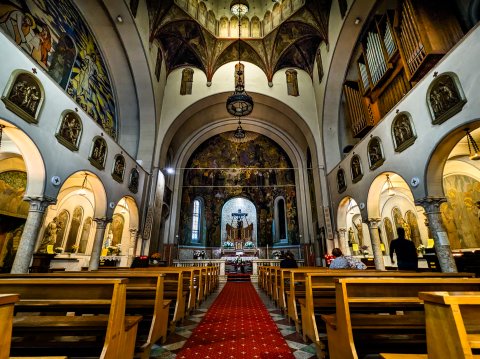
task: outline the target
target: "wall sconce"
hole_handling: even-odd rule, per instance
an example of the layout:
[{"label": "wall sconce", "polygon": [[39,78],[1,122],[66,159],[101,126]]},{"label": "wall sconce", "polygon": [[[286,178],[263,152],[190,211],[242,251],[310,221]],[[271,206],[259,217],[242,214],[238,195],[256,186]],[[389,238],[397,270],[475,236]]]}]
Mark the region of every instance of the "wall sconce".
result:
[{"label": "wall sconce", "polygon": [[473,137],[469,132],[469,128],[463,129],[466,133],[467,140],[469,152],[469,158],[472,160],[480,160],[480,151],[479,147]]}]

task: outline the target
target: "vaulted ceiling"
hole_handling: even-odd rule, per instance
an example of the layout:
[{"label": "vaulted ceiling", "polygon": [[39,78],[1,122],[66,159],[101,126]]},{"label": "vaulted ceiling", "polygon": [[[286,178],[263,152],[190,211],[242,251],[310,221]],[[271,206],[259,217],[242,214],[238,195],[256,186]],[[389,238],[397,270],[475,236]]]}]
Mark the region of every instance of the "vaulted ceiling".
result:
[{"label": "vaulted ceiling", "polygon": [[304,5],[295,11],[280,24],[262,38],[229,39],[218,38],[180,7],[172,0],[149,0],[149,10],[152,27],[150,41],[157,41],[160,45],[166,61],[168,73],[179,67],[188,66],[194,66],[205,72],[208,81],[210,82],[216,70],[226,63],[239,59],[239,48],[242,61],[248,61],[260,67],[266,74],[268,81],[272,81],[273,75],[281,69],[295,67],[303,70],[313,76],[313,68],[317,49],[322,41],[327,42],[328,19],[332,0],[306,0]]}]

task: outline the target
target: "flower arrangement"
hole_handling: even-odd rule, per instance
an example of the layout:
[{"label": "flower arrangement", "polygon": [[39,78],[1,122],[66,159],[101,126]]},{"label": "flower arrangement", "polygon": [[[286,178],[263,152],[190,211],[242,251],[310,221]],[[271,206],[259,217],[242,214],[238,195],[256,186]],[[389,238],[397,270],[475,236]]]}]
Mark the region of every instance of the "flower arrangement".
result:
[{"label": "flower arrangement", "polygon": [[247,241],[246,243],[245,241],[244,248],[254,248],[254,243],[251,241]]},{"label": "flower arrangement", "polygon": [[225,241],[223,244],[223,247],[226,249],[234,248],[234,243],[229,241]]},{"label": "flower arrangement", "polygon": [[63,252],[64,250],[64,248],[60,247],[55,247],[54,250],[54,252],[58,254]]},{"label": "flower arrangement", "polygon": [[424,254],[425,254],[426,247],[422,244],[421,244],[417,247],[417,251],[418,253],[423,255]]},{"label": "flower arrangement", "polygon": [[275,259],[279,259],[281,255],[281,252],[277,250],[276,250],[272,252],[272,257]]},{"label": "flower arrangement", "polygon": [[362,255],[363,253],[364,257],[366,257],[370,254],[368,250],[369,248],[368,246],[364,245],[363,244],[360,248],[362,251]]},{"label": "flower arrangement", "polygon": [[203,250],[199,251],[201,250],[195,250],[193,253],[193,258],[196,259],[205,259],[206,257],[206,252]]},{"label": "flower arrangement", "polygon": [[160,253],[156,252],[150,255],[151,260],[152,259],[159,260],[163,257],[162,256]]},{"label": "flower arrangement", "polygon": [[121,251],[119,246],[111,246],[107,247],[107,253],[109,256],[116,255],[120,255]]},{"label": "flower arrangement", "polygon": [[65,251],[71,253],[76,253],[79,247],[79,246],[75,244],[71,246],[69,250]]}]

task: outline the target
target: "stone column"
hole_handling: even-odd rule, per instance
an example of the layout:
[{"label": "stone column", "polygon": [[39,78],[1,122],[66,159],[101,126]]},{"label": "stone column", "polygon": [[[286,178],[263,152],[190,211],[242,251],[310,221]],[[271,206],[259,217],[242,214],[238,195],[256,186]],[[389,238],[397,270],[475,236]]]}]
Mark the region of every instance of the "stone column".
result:
[{"label": "stone column", "polygon": [[130,235],[130,241],[129,241],[127,253],[128,257],[127,262],[127,266],[130,267],[132,263],[135,256],[136,239],[137,237],[138,230],[135,228],[131,228],[129,229]]},{"label": "stone column", "polygon": [[96,218],[93,220],[97,223],[95,237],[89,264],[88,271],[97,270],[99,265],[102,248],[105,232],[107,224],[111,222],[113,219],[100,218]]},{"label": "stone column", "polygon": [[346,236],[346,232],[347,232],[346,228],[339,228],[338,231],[339,243],[339,247],[344,255],[350,255],[349,245],[348,244],[348,240]]},{"label": "stone column", "polygon": [[376,270],[385,270],[385,266],[382,253],[380,236],[379,232],[378,225],[381,220],[380,218],[369,218],[368,221],[369,226],[369,230],[374,258],[375,266]]},{"label": "stone column", "polygon": [[29,211],[14,261],[11,272],[13,274],[28,273],[30,264],[44,216],[46,208],[51,204],[56,203],[56,199],[45,197],[27,197],[23,199],[30,202],[30,206]]},{"label": "stone column", "polygon": [[446,198],[440,197],[426,197],[416,201],[416,205],[420,205],[424,208],[428,218],[429,228],[433,237],[435,245],[435,249],[442,272],[457,272],[457,268],[451,250],[447,233],[442,221],[440,209],[440,205],[444,202],[446,202]]}]

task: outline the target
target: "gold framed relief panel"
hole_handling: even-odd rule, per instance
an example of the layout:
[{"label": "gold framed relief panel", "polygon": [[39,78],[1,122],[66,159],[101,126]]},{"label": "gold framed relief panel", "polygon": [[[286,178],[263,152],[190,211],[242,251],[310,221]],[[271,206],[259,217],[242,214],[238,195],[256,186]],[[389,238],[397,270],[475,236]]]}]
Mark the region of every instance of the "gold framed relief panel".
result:
[{"label": "gold framed relief panel", "polygon": [[114,164],[112,170],[112,177],[118,182],[122,183],[124,178],[125,168],[125,159],[123,155],[119,154],[117,154],[114,160]]},{"label": "gold framed relief panel", "polygon": [[108,148],[105,139],[97,135],[93,140],[89,158],[90,163],[95,167],[101,170],[105,169],[105,164],[107,153]]},{"label": "gold framed relief panel", "polygon": [[39,80],[33,75],[25,71],[19,70],[15,70],[11,75],[7,86],[1,99],[5,104],[6,108],[11,111],[24,120],[29,123],[38,123],[38,119],[41,108],[44,101],[45,95],[43,88]]},{"label": "gold framed relief panel", "polygon": [[55,135],[59,143],[60,143],[72,151],[78,151],[81,135],[83,131],[83,126],[82,121],[79,115],[73,111],[67,110],[62,113],[57,131]]}]

